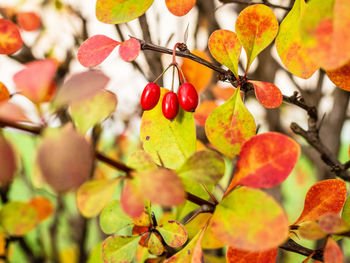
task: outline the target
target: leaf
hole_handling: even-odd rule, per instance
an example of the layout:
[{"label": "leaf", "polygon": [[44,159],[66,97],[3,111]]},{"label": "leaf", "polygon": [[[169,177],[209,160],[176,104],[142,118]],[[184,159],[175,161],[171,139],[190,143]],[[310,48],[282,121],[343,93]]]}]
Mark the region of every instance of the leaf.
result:
[{"label": "leaf", "polygon": [[54,105],[57,107],[61,107],[65,105],[68,105],[74,102],[79,101],[86,99],[95,95],[99,92],[106,87],[110,79],[100,71],[94,70],[90,70],[84,72],[78,73],[71,76],[63,85],[58,91],[56,96],[54,100]]},{"label": "leaf", "polygon": [[262,4],[256,4],[250,6],[246,8],[241,12],[237,18],[235,26],[236,33],[238,38],[246,52],[247,56],[247,63],[246,72],[247,72],[251,64],[258,54],[263,50],[273,41],[276,36],[278,32],[278,22],[274,14],[270,8]]},{"label": "leaf", "polygon": [[94,67],[102,63],[109,55],[114,49],[116,47],[121,44],[121,43],[103,35],[94,35],[83,42],[79,48],[77,55],[78,61],[85,67]]},{"label": "leaf", "polygon": [[270,250],[258,252],[245,251],[229,247],[226,255],[227,263],[275,263],[276,261],[278,248],[274,248]]},{"label": "leaf", "polygon": [[39,196],[40,197],[35,197],[30,200],[29,203],[36,211],[38,216],[39,221],[43,221],[44,220],[52,215],[54,211],[54,207],[51,201],[45,197]]},{"label": "leaf", "polygon": [[159,165],[161,164],[159,157],[166,168],[177,169],[185,162],[185,160],[189,157],[196,151],[196,134],[193,113],[187,112],[180,108],[176,117],[171,121],[164,117],[162,111],[162,100],[164,96],[169,90],[162,88],[161,91],[161,95],[158,103],[156,107],[149,111],[144,111],[142,116],[140,132],[140,135],[144,150],[151,155],[154,161]]},{"label": "leaf", "polygon": [[151,254],[152,253],[154,255],[158,255],[158,256],[162,254],[164,250],[164,247],[161,241],[156,233],[152,232],[149,239],[148,244],[148,248]]},{"label": "leaf", "polygon": [[131,38],[127,40],[123,42],[122,42],[119,48],[119,54],[122,59],[127,62],[130,62],[135,60],[138,56],[141,49],[140,41],[134,38]]},{"label": "leaf", "polygon": [[36,31],[41,25],[41,18],[34,12],[20,12],[16,14],[16,18],[17,22],[20,27],[21,28],[26,31]]},{"label": "leaf", "polygon": [[306,221],[308,222],[304,222],[299,226],[298,231],[298,232],[300,235],[302,237],[309,240],[317,240],[323,238],[328,235],[323,231],[321,230],[317,222],[315,221]]},{"label": "leaf", "polygon": [[16,86],[16,90],[23,95],[36,104],[43,102],[46,100],[52,84],[53,79],[56,73],[57,67],[57,63],[52,59],[46,59],[30,62],[25,64],[25,68],[15,74],[13,78],[14,82]]},{"label": "leaf", "polygon": [[256,97],[260,103],[262,105],[267,108],[276,108],[280,106],[283,100],[283,96],[279,88],[274,85],[274,84],[266,82],[256,81],[248,81],[253,84],[255,92]]},{"label": "leaf", "polygon": [[117,1],[113,0],[97,0],[96,5],[96,16],[98,20],[104,23],[111,24],[119,24],[128,22],[140,16],[146,12],[148,8],[152,5],[154,0],[121,0]]},{"label": "leaf", "polygon": [[287,238],[289,233],[288,220],[286,214],[277,202],[271,197],[261,190],[242,187],[233,191],[217,205],[210,223],[213,232],[219,240],[232,247],[237,249],[251,251],[250,252],[268,250],[274,248],[282,244]]},{"label": "leaf", "polygon": [[[187,82],[192,84],[198,92],[205,90],[211,82],[212,76],[213,71],[209,68],[190,59],[189,59],[184,58],[182,62],[181,67]],[[210,61],[210,58],[206,52],[199,50],[193,50],[192,53],[193,54],[207,61]],[[198,109],[197,107],[196,111],[197,113]]]},{"label": "leaf", "polygon": [[185,202],[185,192],[184,187],[181,180],[174,171],[168,169],[162,168],[149,171],[141,171],[133,173],[134,176],[141,193],[144,198],[152,202],[152,203],[164,206],[172,206],[179,205]]},{"label": "leaf", "polygon": [[54,190],[60,193],[66,192],[80,186],[83,182],[87,180],[91,172],[93,157],[91,146],[89,144],[82,135],[78,134],[69,124],[57,131],[53,131],[52,133],[46,133],[43,140],[40,145],[37,152],[37,160],[40,170],[46,181]]},{"label": "leaf", "polygon": [[20,33],[17,27],[12,21],[5,19],[0,18],[0,54],[4,54],[6,55],[14,53],[22,47],[23,43]]},{"label": "leaf", "polygon": [[320,181],[312,186],[307,193],[305,199],[304,208],[300,216],[293,225],[297,225],[305,221],[310,221],[318,219],[322,215],[328,213],[333,213],[338,214],[341,210],[344,204],[346,196],[347,191],[345,182],[341,180],[337,179],[330,179],[328,180]]},{"label": "leaf", "polygon": [[105,90],[98,91],[98,93],[91,97],[78,101],[72,103],[70,109],[71,116],[79,131],[84,134],[93,126],[109,117],[115,110],[117,106],[117,98],[115,94],[109,91]]},{"label": "leaf", "polygon": [[348,230],[350,230],[349,226],[347,226],[344,220],[337,214],[329,213],[325,213],[327,214],[323,214],[318,220],[318,224],[321,230],[326,233],[331,234],[335,234],[343,232],[345,232]]},{"label": "leaf", "polygon": [[135,255],[139,240],[141,239],[141,236],[110,236],[103,242],[102,247],[102,255],[104,262],[117,263],[131,263]]},{"label": "leaf", "polygon": [[165,0],[166,5],[168,9],[173,15],[178,16],[183,16],[187,14],[194,6],[196,2],[196,0]]},{"label": "leaf", "polygon": [[227,194],[238,185],[243,185],[255,188],[270,188],[278,185],[286,179],[293,169],[298,160],[300,153],[300,147],[298,143],[289,137],[277,132],[269,132],[257,135],[248,140],[243,146],[241,150],[237,161],[236,172],[227,190]]},{"label": "leaf", "polygon": [[346,201],[343,208],[341,217],[344,221],[346,224],[350,226],[350,198],[349,196],[346,200]]},{"label": "leaf", "polygon": [[222,64],[229,68],[234,74],[238,80],[238,64],[242,46],[237,36],[234,32],[227,30],[216,30],[211,34],[209,38],[208,45],[210,52],[215,59]]},{"label": "leaf", "polygon": [[6,86],[0,81],[0,103],[3,102],[8,101],[10,98],[10,94]]},{"label": "leaf", "polygon": [[145,209],[149,210],[147,212],[144,210],[140,217],[132,218],[132,220],[135,226],[147,227],[151,226],[151,213],[150,206],[149,206]]},{"label": "leaf", "polygon": [[197,233],[191,241],[182,249],[174,255],[165,261],[165,263],[201,263],[202,261],[202,257],[203,253],[202,252],[201,243],[204,233],[206,229],[207,225],[203,227],[201,231]]},{"label": "leaf", "polygon": [[137,150],[136,152],[132,153],[129,157],[127,161],[127,166],[128,166],[138,171],[147,171],[157,169],[157,165],[154,163],[152,158],[149,154],[142,150]]},{"label": "leaf", "polygon": [[9,185],[12,181],[15,175],[15,174],[17,167],[15,152],[12,146],[5,138],[1,133],[0,136],[0,187],[5,187]]},{"label": "leaf", "polygon": [[343,254],[341,250],[335,241],[330,237],[329,237],[327,241],[326,246],[324,250],[324,262],[327,263],[342,263],[344,262],[344,258]]},{"label": "leaf", "polygon": [[348,63],[343,66],[339,68],[332,70],[330,70],[326,71],[327,75],[332,82],[340,88],[344,89],[342,90],[350,91],[350,63]]},{"label": "leaf", "polygon": [[231,158],[238,154],[244,142],[254,135],[255,135],[256,127],[255,122],[253,117],[243,103],[240,94],[240,90],[238,87],[233,96],[226,102],[214,110],[209,116],[206,122],[205,129],[206,134],[211,144],[222,153],[230,157]]},{"label": "leaf", "polygon": [[0,119],[11,122],[31,122],[25,114],[25,112],[21,107],[16,104],[9,101],[10,102],[4,102],[0,103]]},{"label": "leaf", "polygon": [[133,225],[133,222],[131,218],[124,213],[121,206],[119,201],[115,200],[114,200],[105,206],[100,215],[100,220],[99,220],[102,231],[107,234],[112,234],[117,232],[129,226]]},{"label": "leaf", "polygon": [[236,89],[237,88],[230,87],[226,87],[218,85],[214,85],[216,86],[213,86],[212,91],[216,99],[220,99],[225,101],[232,97]]},{"label": "leaf", "polygon": [[120,180],[118,179],[102,179],[98,180],[93,180],[86,182],[82,185],[81,185],[77,191],[76,196],[77,207],[80,212],[83,216],[88,218],[97,216],[102,210],[106,206],[113,196],[116,188]]},{"label": "leaf", "polygon": [[102,242],[100,242],[94,247],[93,247],[89,255],[89,257],[87,263],[104,263],[102,259]]},{"label": "leaf", "polygon": [[7,233],[12,236],[22,236],[26,234],[35,228],[39,221],[38,215],[35,209],[30,204],[23,202],[15,201],[11,201],[3,205],[0,212],[0,223]]},{"label": "leaf", "polygon": [[205,101],[200,103],[195,112],[194,115],[195,120],[198,125],[202,127],[205,127],[205,123],[208,117],[214,109],[218,107],[217,103],[215,101],[211,101]]},{"label": "leaf", "polygon": [[131,217],[134,218],[141,216],[144,210],[144,203],[143,198],[139,189],[135,184],[134,180],[132,179],[128,179],[124,180],[124,184],[125,182],[122,192],[120,200],[121,205],[124,212]]},{"label": "leaf", "polygon": [[307,54],[306,48],[305,48],[300,35],[299,28],[301,17],[304,13],[306,6],[305,0],[296,0],[291,11],[288,14],[281,23],[278,34],[275,40],[276,48],[279,56],[282,62],[287,69],[293,74],[298,77],[306,79],[312,76],[314,72],[318,69],[318,66],[313,63],[311,58]]},{"label": "leaf", "polygon": [[169,221],[163,225],[157,226],[156,228],[159,232],[167,245],[174,248],[182,246],[187,241],[188,237],[185,227],[183,225],[176,221]]},{"label": "leaf", "polygon": [[191,179],[199,183],[208,184],[214,184],[218,182],[225,173],[225,163],[223,158],[216,152],[209,150],[206,150],[197,152],[188,159],[186,161],[182,166],[182,167],[177,170],[178,176],[186,178]]},{"label": "leaf", "polygon": [[307,54],[314,63],[327,70],[330,70],[338,68],[346,64],[350,59],[350,50],[343,48],[350,45],[350,33],[347,29],[350,24],[350,14],[348,11],[348,2],[345,0],[338,0],[324,1],[313,0],[309,1],[301,18],[299,30],[303,43],[307,50]]}]

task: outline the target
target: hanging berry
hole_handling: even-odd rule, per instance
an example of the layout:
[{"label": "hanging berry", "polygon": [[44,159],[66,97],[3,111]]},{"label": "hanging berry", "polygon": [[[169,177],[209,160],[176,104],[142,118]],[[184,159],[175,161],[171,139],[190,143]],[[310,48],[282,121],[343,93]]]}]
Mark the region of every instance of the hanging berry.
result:
[{"label": "hanging berry", "polygon": [[179,109],[179,105],[178,100],[176,93],[172,92],[169,92],[164,95],[162,103],[162,110],[163,114],[167,119],[171,120],[175,118],[177,114]]},{"label": "hanging berry", "polygon": [[154,108],[157,104],[159,100],[160,96],[160,87],[156,84],[152,82],[150,83],[148,83],[144,89],[141,96],[141,106],[143,110],[150,110]]},{"label": "hanging berry", "polygon": [[198,104],[198,94],[196,90],[192,84],[188,83],[184,83],[179,87],[178,94],[178,98],[180,106],[186,111],[193,112],[194,112]]}]

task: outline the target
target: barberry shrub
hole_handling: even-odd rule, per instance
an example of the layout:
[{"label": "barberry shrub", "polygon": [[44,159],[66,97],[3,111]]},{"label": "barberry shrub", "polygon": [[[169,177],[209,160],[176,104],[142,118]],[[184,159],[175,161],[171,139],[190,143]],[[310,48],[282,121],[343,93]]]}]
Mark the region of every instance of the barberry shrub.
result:
[{"label": "barberry shrub", "polygon": [[[0,259],[6,262],[192,262],[254,262],[265,263],[280,262],[308,262],[312,259],[328,263],[344,262],[346,247],[350,233],[350,206],[346,181],[350,181],[350,147],[338,158],[341,130],[348,116],[350,83],[349,78],[350,46],[350,3],[346,1],[292,0],[289,7],[272,4],[267,0],[260,4],[247,3],[239,11],[234,24],[235,31],[217,28],[215,9],[204,11],[206,5],[213,5],[214,1],[178,0],[164,0],[170,16],[183,16],[196,8],[202,21],[215,23],[207,38],[207,51],[189,50],[188,27],[184,33],[184,42],[178,41],[169,48],[152,43],[146,16],[154,0],[96,0],[96,18],[101,22],[115,25],[120,38],[99,34],[88,37],[85,18],[79,11],[61,1],[42,1],[46,9],[52,4],[57,12],[66,12],[82,21],[82,34],[74,37],[78,49],[68,50],[66,60],[61,62],[51,51],[39,59],[22,38],[27,31],[45,34],[45,22],[37,12],[0,6],[0,53],[23,64],[23,68],[13,75],[14,91],[9,93],[8,84],[0,82],[0,191],[2,203],[0,211]],[[121,59],[134,65],[147,79],[138,106],[141,122],[137,140],[128,135],[128,129],[111,141],[104,136],[108,127],[101,124],[106,120],[112,122],[118,103],[117,95],[108,88],[110,77],[97,67],[117,48]],[[256,73],[253,64],[268,74],[275,66],[263,65],[272,46],[276,49],[281,68],[299,86],[295,78],[307,79],[318,74],[319,78],[315,90],[307,90],[301,87],[291,95],[283,94],[286,89],[274,82],[274,77]],[[333,109],[338,119],[319,117],[319,105],[322,98],[325,75],[335,84]],[[307,129],[294,122],[282,126],[279,113],[287,108],[300,109],[306,113]],[[143,35],[133,35],[126,39],[119,25],[139,19]],[[251,101],[269,117],[277,116],[277,121],[268,120],[270,129],[260,129],[264,121],[262,115],[248,107]],[[138,60],[143,51],[150,68],[159,64],[153,77],[147,75]],[[68,75],[73,56],[87,70]],[[24,97],[35,110],[30,116],[15,99]],[[163,68],[160,53],[172,54],[172,62]],[[162,77],[168,70],[173,73],[169,83]],[[275,17],[277,8],[285,11],[284,16]],[[235,0],[220,0],[221,4],[235,3]],[[333,132],[326,134],[321,130],[324,126]],[[292,253],[298,254],[302,257],[289,259]]]}]

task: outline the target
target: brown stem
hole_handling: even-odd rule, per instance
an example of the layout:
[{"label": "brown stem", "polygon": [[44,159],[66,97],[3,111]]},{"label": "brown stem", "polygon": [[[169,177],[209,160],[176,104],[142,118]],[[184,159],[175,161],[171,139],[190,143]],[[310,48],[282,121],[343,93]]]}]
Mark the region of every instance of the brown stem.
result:
[{"label": "brown stem", "polygon": [[313,252],[314,254],[312,257],[313,259],[324,262],[323,261],[323,250],[316,250],[316,253],[314,250],[306,248],[300,245],[291,239],[289,239],[282,245],[278,247],[284,250],[300,254],[306,256],[310,256]]}]

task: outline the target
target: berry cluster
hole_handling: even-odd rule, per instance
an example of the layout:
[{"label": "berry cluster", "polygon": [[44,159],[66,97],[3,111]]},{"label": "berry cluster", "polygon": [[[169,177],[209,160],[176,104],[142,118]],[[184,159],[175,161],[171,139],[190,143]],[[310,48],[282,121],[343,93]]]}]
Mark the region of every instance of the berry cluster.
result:
[{"label": "berry cluster", "polygon": [[[174,48],[173,55],[173,61],[155,81],[147,84],[143,91],[141,98],[141,106],[143,110],[150,110],[154,108],[157,104],[159,100],[160,96],[160,88],[155,82],[171,67],[173,67],[173,73],[172,86],[171,91],[165,94],[162,101],[162,110],[163,114],[167,119],[171,120],[175,118],[179,110],[179,105],[186,111],[190,112],[194,112],[198,104],[198,94],[196,90],[192,84],[184,82],[185,78],[182,72],[175,59],[176,48],[181,43],[177,43]],[[179,75],[179,82],[182,83],[178,89],[177,95],[173,90],[174,82],[174,77],[175,67],[178,72],[182,74],[182,80]]]}]

